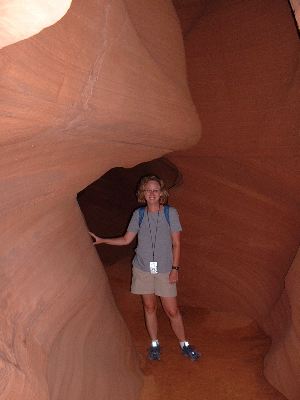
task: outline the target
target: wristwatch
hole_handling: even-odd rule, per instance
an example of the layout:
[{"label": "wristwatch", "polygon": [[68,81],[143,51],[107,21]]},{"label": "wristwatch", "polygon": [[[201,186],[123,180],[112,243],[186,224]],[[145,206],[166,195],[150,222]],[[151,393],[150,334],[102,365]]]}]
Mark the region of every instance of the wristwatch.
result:
[{"label": "wristwatch", "polygon": [[180,268],[180,266],[172,266],[172,270],[173,269],[178,271]]}]

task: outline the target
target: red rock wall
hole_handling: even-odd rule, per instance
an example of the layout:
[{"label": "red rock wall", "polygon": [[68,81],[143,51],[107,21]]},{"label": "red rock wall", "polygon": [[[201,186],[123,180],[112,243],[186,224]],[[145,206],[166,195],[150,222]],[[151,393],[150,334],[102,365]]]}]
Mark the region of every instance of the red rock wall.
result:
[{"label": "red rock wall", "polygon": [[[1,215],[1,295],[1,399],[57,399],[136,398],[141,382],[137,361],[127,330],[114,304],[106,277],[93,249],[75,199],[77,192],[114,166],[130,166],[166,153],[193,145],[199,137],[199,124],[185,80],[185,66],[179,26],[170,1],[116,1],[76,0],[63,18],[33,37],[1,50]],[[272,346],[266,358],[266,374],[271,383],[292,400],[299,399],[299,278],[299,262],[297,257],[291,268],[299,243],[299,41],[289,4],[282,0],[241,2],[176,0],[176,5],[183,27],[191,91],[203,124],[203,140],[191,150],[179,151],[170,156],[184,176],[184,183],[171,197],[180,210],[185,232],[183,240],[182,300],[209,308],[234,311],[255,318],[272,337]]]},{"label": "red rock wall", "polygon": [[300,345],[299,340],[299,297],[297,293],[299,261],[291,266],[299,245],[300,215],[299,211],[300,119],[299,107],[300,101],[300,43],[289,4],[282,0],[241,2],[235,1],[175,1],[183,28],[190,86],[203,126],[203,136],[198,145],[191,150],[175,153],[169,157],[183,174],[184,184],[172,195],[181,212],[185,233],[183,237],[183,276],[183,297],[188,303],[213,309],[231,311],[248,315],[257,321],[272,338],[273,343],[266,360],[266,375],[271,383],[290,399],[296,400],[300,397],[299,374]]},{"label": "red rock wall", "polygon": [[[0,293],[1,305],[0,348],[2,367],[0,375],[1,389],[0,398],[14,400],[50,399],[134,399],[138,396],[141,380],[137,359],[126,327],[114,303],[106,277],[91,241],[76,201],[76,193],[114,166],[128,166],[195,143],[199,136],[199,121],[187,88],[182,38],[177,18],[171,3],[164,1],[140,1],[140,8],[133,8],[134,2],[116,1],[74,0],[68,13],[54,25],[47,28],[31,38],[3,48],[1,52],[1,156],[0,163],[1,219],[0,262],[1,266]],[[149,26],[156,29],[149,34]]]}]

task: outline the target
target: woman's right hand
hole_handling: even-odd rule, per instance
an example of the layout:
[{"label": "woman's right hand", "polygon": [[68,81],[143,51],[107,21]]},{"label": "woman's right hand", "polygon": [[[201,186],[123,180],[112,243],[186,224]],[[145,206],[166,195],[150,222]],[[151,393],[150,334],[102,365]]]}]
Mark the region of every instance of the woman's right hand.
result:
[{"label": "woman's right hand", "polygon": [[101,238],[94,234],[95,233],[90,232],[89,233],[95,241],[94,240],[93,245],[95,245],[99,244],[104,243],[104,239]]}]

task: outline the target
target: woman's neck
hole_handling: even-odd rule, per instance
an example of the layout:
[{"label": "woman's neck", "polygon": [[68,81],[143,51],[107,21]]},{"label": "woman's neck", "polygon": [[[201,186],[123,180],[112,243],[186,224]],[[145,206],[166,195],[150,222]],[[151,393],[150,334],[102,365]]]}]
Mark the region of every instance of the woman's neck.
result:
[{"label": "woman's neck", "polygon": [[156,212],[160,211],[162,206],[159,204],[147,204],[147,208],[149,212]]}]

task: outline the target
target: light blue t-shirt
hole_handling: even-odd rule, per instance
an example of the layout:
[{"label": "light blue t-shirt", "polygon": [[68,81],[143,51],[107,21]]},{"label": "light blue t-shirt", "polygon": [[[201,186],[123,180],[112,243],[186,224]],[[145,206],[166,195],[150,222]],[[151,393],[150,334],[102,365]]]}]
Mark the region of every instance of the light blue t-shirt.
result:
[{"label": "light blue t-shirt", "polygon": [[157,263],[158,272],[166,273],[171,271],[173,261],[171,232],[178,232],[182,230],[177,210],[170,206],[169,211],[170,226],[164,214],[164,210],[160,210],[159,212],[149,212],[145,208],[144,216],[141,224],[139,228],[139,209],[135,210],[127,229],[128,232],[138,233],[138,244],[135,250],[135,255],[132,265],[146,272],[150,272],[150,261],[156,261]]}]

